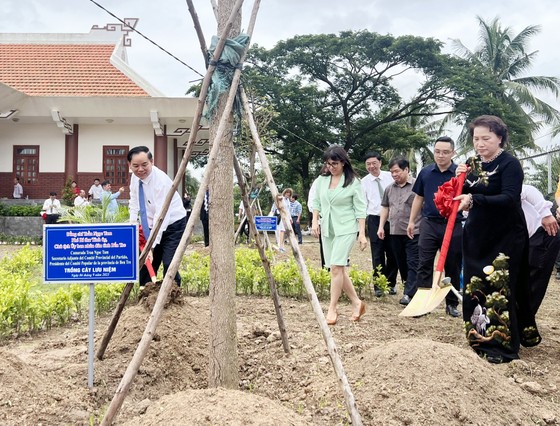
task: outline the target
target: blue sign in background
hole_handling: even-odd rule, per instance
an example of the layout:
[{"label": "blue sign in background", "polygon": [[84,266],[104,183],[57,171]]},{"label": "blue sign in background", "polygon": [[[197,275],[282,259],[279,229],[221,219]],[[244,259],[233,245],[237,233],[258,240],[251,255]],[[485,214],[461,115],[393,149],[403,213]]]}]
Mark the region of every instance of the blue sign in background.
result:
[{"label": "blue sign in background", "polygon": [[277,227],[277,220],[276,216],[255,216],[255,223],[257,231],[275,231]]},{"label": "blue sign in background", "polygon": [[43,236],[43,255],[44,282],[48,283],[105,282],[133,282],[138,280],[138,256],[139,252],[138,233],[138,227],[134,224],[89,224],[85,225],[44,225]]}]

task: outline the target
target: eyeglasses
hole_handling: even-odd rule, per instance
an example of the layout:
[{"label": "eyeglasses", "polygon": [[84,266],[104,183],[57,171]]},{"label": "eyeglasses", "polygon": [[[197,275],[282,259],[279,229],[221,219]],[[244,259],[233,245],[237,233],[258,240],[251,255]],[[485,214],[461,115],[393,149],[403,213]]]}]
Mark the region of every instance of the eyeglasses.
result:
[{"label": "eyeglasses", "polygon": [[339,166],[342,163],[340,162],[331,162],[327,161],[326,164],[327,167],[335,168]]}]

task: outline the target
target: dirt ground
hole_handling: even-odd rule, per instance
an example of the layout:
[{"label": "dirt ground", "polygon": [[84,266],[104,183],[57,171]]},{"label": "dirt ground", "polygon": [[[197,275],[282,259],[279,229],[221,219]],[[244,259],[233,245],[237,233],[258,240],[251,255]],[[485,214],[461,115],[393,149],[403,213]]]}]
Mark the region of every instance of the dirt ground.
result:
[{"label": "dirt ground", "polygon": [[[521,360],[495,366],[477,357],[465,342],[462,321],[445,315],[442,305],[428,316],[417,318],[398,318],[400,294],[367,301],[367,312],[359,323],[350,322],[350,305],[343,301],[339,308],[339,323],[331,329],[364,425],[560,425],[560,330],[557,322],[560,283],[553,278],[537,321],[544,341],[535,348],[521,350]],[[310,303],[304,300],[283,299],[282,303],[292,354],[287,356],[283,351],[272,301],[266,298],[240,297],[236,298],[240,381],[238,390],[207,389],[208,298],[182,297],[182,304],[171,304],[165,311],[147,355],[114,424],[139,425],[343,425],[350,423],[340,388]],[[90,391],[87,386],[87,322],[5,342],[0,349],[0,423],[4,425],[86,425],[100,422],[135,351],[150,314],[144,304],[126,307],[103,361],[95,362],[95,387]],[[307,239],[301,247],[305,257],[318,261],[318,244]],[[352,252],[351,261],[365,268],[371,268],[369,252]],[[107,327],[109,316],[96,319],[96,347]]]}]

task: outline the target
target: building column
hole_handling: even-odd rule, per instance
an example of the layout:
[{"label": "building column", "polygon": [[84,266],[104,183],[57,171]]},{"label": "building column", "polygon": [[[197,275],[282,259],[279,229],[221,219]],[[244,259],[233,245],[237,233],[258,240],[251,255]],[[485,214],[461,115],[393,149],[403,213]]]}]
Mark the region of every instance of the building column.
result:
[{"label": "building column", "polygon": [[168,164],[167,159],[167,145],[166,126],[164,126],[164,133],[161,137],[154,134],[154,164],[161,170],[167,173]]},{"label": "building column", "polygon": [[78,165],[78,151],[79,129],[79,125],[74,123],[73,128],[73,133],[65,135],[65,182],[71,175],[73,179],[77,181]]}]

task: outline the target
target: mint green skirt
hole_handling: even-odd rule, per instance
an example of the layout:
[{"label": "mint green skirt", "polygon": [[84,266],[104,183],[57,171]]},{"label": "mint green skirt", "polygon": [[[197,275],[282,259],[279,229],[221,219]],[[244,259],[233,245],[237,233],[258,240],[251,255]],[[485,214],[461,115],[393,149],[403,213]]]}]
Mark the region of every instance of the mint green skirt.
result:
[{"label": "mint green skirt", "polygon": [[345,266],[347,265],[350,253],[357,239],[357,232],[355,233],[347,234],[345,235],[325,237],[321,236],[326,267],[331,267],[331,265],[340,266]]}]

